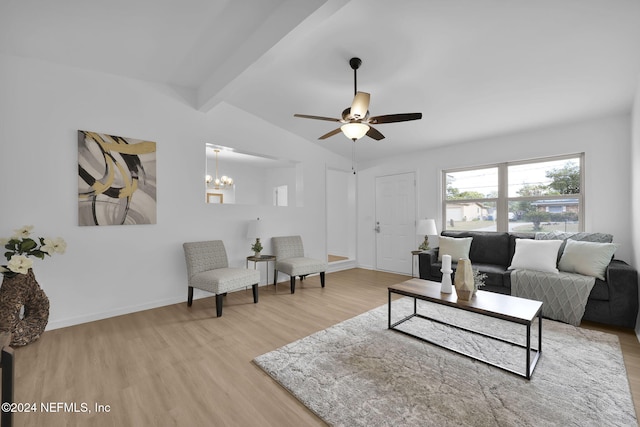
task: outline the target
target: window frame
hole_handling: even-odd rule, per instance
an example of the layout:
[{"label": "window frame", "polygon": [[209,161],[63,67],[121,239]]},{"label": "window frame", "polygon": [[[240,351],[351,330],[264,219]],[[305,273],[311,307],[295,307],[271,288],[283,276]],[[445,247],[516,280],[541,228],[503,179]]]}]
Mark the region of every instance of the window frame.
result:
[{"label": "window frame", "polygon": [[[578,199],[578,231],[582,232],[585,228],[584,220],[585,216],[585,152],[571,154],[537,158],[533,159],[505,162],[451,169],[441,170],[441,230],[447,230],[447,204],[461,200],[467,203],[496,203],[496,232],[506,232],[509,228],[509,203],[523,201],[538,201],[544,196],[544,200]],[[580,192],[576,194],[570,194],[535,196],[523,196],[509,197],[508,192],[509,188],[508,175],[509,167],[529,164],[542,163],[563,160],[577,160],[580,172]],[[498,198],[447,200],[447,175],[452,173],[488,169],[497,168],[498,174]]]}]

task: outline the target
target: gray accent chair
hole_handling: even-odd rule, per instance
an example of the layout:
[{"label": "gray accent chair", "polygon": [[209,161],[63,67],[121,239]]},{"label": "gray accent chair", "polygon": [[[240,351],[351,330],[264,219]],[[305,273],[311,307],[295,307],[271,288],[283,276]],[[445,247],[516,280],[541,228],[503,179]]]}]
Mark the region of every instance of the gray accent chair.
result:
[{"label": "gray accent chair", "polygon": [[188,306],[192,306],[193,298],[193,289],[196,288],[213,293],[216,297],[216,317],[222,317],[223,297],[228,292],[252,286],[254,303],[258,303],[258,286],[260,279],[260,271],[241,268],[229,268],[226,250],[221,239],[212,241],[190,242],[183,243],[188,277]]},{"label": "gray accent chair", "polygon": [[295,292],[295,277],[299,276],[301,283],[307,275],[311,274],[320,273],[321,287],[325,288],[325,272],[328,266],[326,261],[319,260],[305,257],[301,236],[283,236],[279,237],[272,237],[272,248],[276,257],[276,261],[274,270],[274,286],[277,286],[278,271],[284,273],[290,276],[291,295]]}]

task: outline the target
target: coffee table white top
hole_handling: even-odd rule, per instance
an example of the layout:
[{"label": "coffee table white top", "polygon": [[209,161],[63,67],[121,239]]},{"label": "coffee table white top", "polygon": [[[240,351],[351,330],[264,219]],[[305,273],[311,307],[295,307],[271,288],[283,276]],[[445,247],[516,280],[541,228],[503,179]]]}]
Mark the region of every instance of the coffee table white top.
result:
[{"label": "coffee table white top", "polygon": [[540,312],[543,304],[541,301],[531,300],[493,292],[478,290],[475,295],[470,301],[458,300],[455,288],[451,294],[440,293],[441,283],[416,278],[388,287],[389,291],[395,293],[458,308],[491,316],[523,324],[530,324]]}]

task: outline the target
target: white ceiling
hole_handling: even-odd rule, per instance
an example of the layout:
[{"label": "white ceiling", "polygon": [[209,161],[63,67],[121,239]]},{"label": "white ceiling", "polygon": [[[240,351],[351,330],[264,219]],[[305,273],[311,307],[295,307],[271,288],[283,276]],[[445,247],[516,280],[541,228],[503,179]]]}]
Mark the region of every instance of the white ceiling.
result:
[{"label": "white ceiling", "polygon": [[371,115],[422,111],[421,121],[376,125],[387,138],[378,142],[365,137],[357,143],[359,159],[371,161],[430,147],[629,111],[640,75],[640,0],[216,0],[0,0],[0,53],[28,57],[175,86],[193,94],[193,108],[208,112],[222,101],[347,157],[351,156],[351,142],[340,134],[321,142],[315,138],[337,127],[335,123],[294,118],[294,113],[336,117],[352,102],[354,75],[347,62],[355,55],[364,61],[358,73],[358,89],[371,93]]}]

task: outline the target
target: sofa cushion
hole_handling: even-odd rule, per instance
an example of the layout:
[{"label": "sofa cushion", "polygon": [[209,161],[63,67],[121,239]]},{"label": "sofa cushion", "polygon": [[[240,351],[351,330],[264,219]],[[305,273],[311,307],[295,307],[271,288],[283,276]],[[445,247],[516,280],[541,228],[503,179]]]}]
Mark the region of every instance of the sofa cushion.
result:
[{"label": "sofa cushion", "polygon": [[567,240],[558,266],[561,271],[586,275],[595,277],[601,280],[605,280],[605,272],[618,246],[612,243],[599,243],[584,241]]},{"label": "sofa cushion", "polygon": [[477,270],[487,275],[484,282],[486,286],[504,286],[504,276],[506,271],[507,271],[505,267],[500,265],[475,263],[472,262],[472,268],[475,272]]},{"label": "sofa cushion", "polygon": [[441,236],[439,242],[438,261],[442,261],[443,255],[450,255],[453,262],[456,262],[460,259],[469,258],[469,254],[472,243],[472,237],[456,238]]},{"label": "sofa cushion", "polygon": [[[472,269],[486,274],[485,285],[489,288],[501,287],[506,286],[504,280],[509,278],[509,273],[504,266],[502,266],[491,264],[481,264],[472,262]],[[442,262],[436,262],[431,264],[429,272],[431,276],[430,280],[441,280],[442,275],[441,270],[442,266]],[[457,263],[452,263],[452,269],[454,272],[452,275],[452,280],[455,276],[455,271],[457,268]],[[506,290],[504,293],[508,293]]]},{"label": "sofa cushion", "polygon": [[442,275],[441,270],[442,266],[442,262],[432,262],[430,266],[429,273],[432,279],[433,278],[437,278],[439,279]]},{"label": "sofa cushion", "polygon": [[540,240],[516,239],[516,249],[509,269],[520,269],[533,270],[542,272],[555,273],[559,272],[556,266],[558,251],[562,243],[560,240]]},{"label": "sofa cushion", "polygon": [[504,266],[508,266],[510,261],[509,252],[509,234],[505,232],[461,231],[445,231],[441,234],[448,237],[473,237],[469,254],[469,258],[472,263],[491,264],[495,264]]},{"label": "sofa cushion", "polygon": [[325,261],[321,260],[304,257],[294,257],[276,261],[275,270],[282,272],[290,276],[299,276],[317,273],[326,271],[328,267],[327,263]]}]

